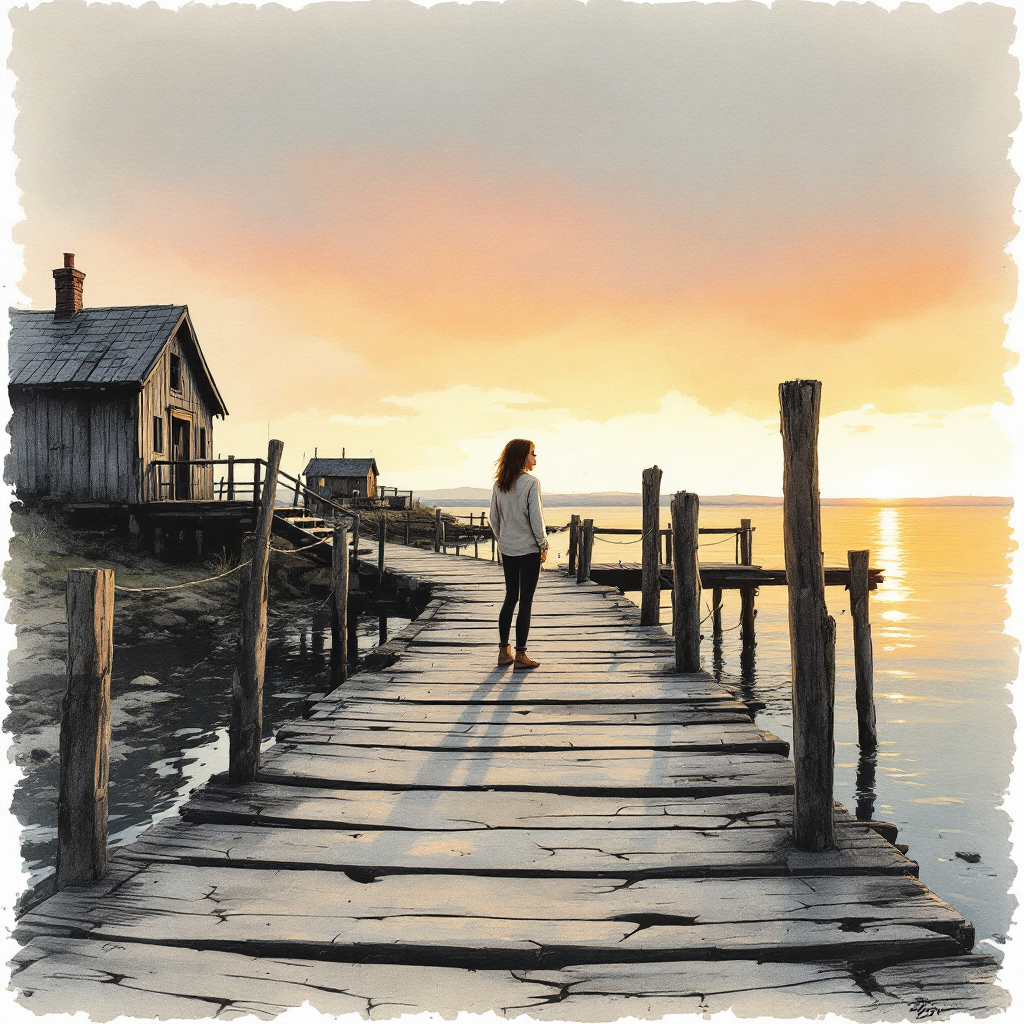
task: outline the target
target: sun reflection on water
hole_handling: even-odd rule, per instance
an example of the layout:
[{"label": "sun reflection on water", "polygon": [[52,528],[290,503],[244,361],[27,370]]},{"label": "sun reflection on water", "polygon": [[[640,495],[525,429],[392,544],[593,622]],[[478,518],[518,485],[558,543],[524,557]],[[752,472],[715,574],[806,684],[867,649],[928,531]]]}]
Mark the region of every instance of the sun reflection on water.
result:
[{"label": "sun reflection on water", "polygon": [[[879,544],[875,559],[877,565],[883,571],[884,579],[873,596],[876,600],[891,604],[906,601],[912,596],[913,591],[906,583],[906,574],[904,562],[904,554],[901,542],[901,509],[893,507],[879,509],[877,525]],[[882,618],[892,621],[908,617],[907,613],[895,611],[882,612]]]}]

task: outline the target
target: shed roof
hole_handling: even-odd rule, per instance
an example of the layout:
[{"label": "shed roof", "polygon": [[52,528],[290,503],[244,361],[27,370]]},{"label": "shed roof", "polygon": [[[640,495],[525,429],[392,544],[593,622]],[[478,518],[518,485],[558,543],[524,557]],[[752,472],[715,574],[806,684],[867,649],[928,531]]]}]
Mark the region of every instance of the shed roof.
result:
[{"label": "shed roof", "polygon": [[371,470],[375,475],[379,475],[377,465],[374,458],[315,458],[310,460],[303,472],[305,476],[344,477],[365,477]]},{"label": "shed roof", "polygon": [[213,412],[225,415],[227,411],[206,364],[191,327],[186,306],[178,305],[85,308],[71,317],[55,319],[54,312],[10,309],[11,333],[9,345],[9,381],[14,386],[73,386],[142,383],[147,379],[163,349],[184,319],[189,325],[189,337],[199,369],[212,398]]}]

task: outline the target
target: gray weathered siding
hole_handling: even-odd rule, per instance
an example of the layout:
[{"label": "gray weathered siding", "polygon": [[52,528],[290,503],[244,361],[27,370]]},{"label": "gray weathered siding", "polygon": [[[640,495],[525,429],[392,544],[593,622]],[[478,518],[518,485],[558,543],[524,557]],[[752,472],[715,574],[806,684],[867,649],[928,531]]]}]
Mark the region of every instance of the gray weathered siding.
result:
[{"label": "gray weathered siding", "polygon": [[[191,459],[199,458],[199,431],[205,428],[207,439],[207,458],[213,458],[213,417],[197,384],[193,366],[187,354],[191,347],[181,344],[177,334],[165,348],[139,395],[138,448],[143,469],[143,501],[163,500],[170,497],[170,470],[165,467],[160,474],[164,487],[158,487],[157,467],[150,465],[155,460],[171,459],[172,415],[188,419],[191,425]],[[213,499],[213,468],[193,467],[191,471],[191,498],[196,501]],[[170,358],[172,354],[180,356],[182,365],[181,390],[172,392],[170,385]],[[162,454],[153,450],[153,418],[160,415],[163,422],[164,442]]]},{"label": "gray weathered siding", "polygon": [[12,417],[10,426],[12,449],[6,475],[21,497],[30,498],[52,495],[75,501],[135,502],[138,490],[135,409],[136,397],[133,393],[118,392],[32,391],[13,389],[11,393]]}]

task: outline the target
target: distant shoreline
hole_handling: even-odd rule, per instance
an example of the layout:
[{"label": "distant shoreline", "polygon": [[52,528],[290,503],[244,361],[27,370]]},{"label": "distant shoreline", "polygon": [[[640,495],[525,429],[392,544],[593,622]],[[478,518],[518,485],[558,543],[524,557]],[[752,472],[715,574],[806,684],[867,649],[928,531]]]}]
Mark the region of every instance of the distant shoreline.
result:
[{"label": "distant shoreline", "polygon": [[[889,499],[877,498],[821,498],[822,506],[881,507],[885,506],[1012,507],[1013,498],[1000,496],[942,496],[938,497],[913,497]],[[607,493],[563,494],[552,493],[543,495],[543,503],[548,507],[641,507],[640,493],[609,492]],[[477,488],[460,488],[452,490],[417,492],[416,497],[421,503],[439,507],[488,507],[490,492]],[[782,505],[782,497],[751,495],[713,495],[700,497],[701,504],[708,506],[732,506],[770,507]],[[659,504],[669,506],[672,495],[663,494]]]}]

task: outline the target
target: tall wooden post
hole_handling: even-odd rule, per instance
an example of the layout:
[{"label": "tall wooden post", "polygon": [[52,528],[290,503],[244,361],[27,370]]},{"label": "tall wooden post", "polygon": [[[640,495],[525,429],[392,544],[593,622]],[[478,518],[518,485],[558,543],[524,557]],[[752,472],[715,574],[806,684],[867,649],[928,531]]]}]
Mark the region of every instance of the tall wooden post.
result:
[{"label": "tall wooden post", "polygon": [[656,466],[643,470],[642,479],[642,589],[640,621],[642,625],[657,625],[660,614],[660,487],[663,472]]},{"label": "tall wooden post", "polygon": [[380,580],[383,580],[385,563],[385,551],[387,523],[385,518],[378,516],[378,572]]},{"label": "tall wooden post", "polygon": [[[743,653],[750,655],[756,645],[755,626],[755,600],[756,588],[745,587],[741,589],[741,636]],[[750,519],[741,519],[740,548],[740,565],[752,565],[752,535]]]},{"label": "tall wooden post", "polygon": [[584,519],[580,533],[580,543],[579,547],[576,582],[581,583],[590,579],[590,573],[594,535],[592,519]]},{"label": "tall wooden post", "polygon": [[411,513],[407,511],[405,522],[405,542],[406,546],[410,546],[411,542]]},{"label": "tall wooden post", "polygon": [[701,588],[698,559],[699,513],[699,497],[690,492],[677,492],[673,498],[671,507],[674,557],[673,586],[675,615],[675,662],[677,671],[690,673],[700,671],[700,600]]},{"label": "tall wooden post", "polygon": [[441,508],[435,508],[435,515],[434,540],[434,551],[439,553],[441,550],[442,528]]},{"label": "tall wooden post", "polygon": [[873,696],[873,655],[871,629],[869,617],[869,550],[848,551],[848,564],[850,572],[850,605],[853,628],[854,654],[859,742],[862,752],[869,752],[877,747],[876,717]]},{"label": "tall wooden post", "polygon": [[[257,506],[261,505],[261,474],[262,466],[260,460],[255,460],[253,468],[253,504]],[[268,476],[269,474],[269,466],[268,468]]]},{"label": "tall wooden post", "polygon": [[56,879],[57,889],[85,884],[106,876],[110,723],[110,683],[113,652],[114,570],[74,569],[68,571],[66,598],[68,630],[66,685],[61,714]]},{"label": "tall wooden post", "polygon": [[579,553],[580,541],[580,529],[581,517],[577,514],[572,514],[570,518],[568,556],[568,567],[567,571],[571,575],[576,573]]},{"label": "tall wooden post", "polygon": [[794,840],[799,849],[820,850],[835,847],[833,808],[834,768],[834,676],[835,624],[826,609],[818,482],[817,445],[821,391],[821,382],[798,380],[779,384],[783,449],[784,541],[788,591],[792,673],[793,751],[795,769]]},{"label": "tall wooden post", "polygon": [[229,455],[227,460],[228,464],[227,471],[227,501],[235,501],[235,456]]},{"label": "tall wooden post", "polygon": [[250,564],[242,568],[240,585],[241,627],[236,665],[232,685],[232,711],[229,729],[229,777],[232,782],[254,782],[259,767],[262,720],[263,689],[266,652],[269,548],[278,473],[283,445],[278,439],[269,443],[267,476],[263,487],[255,537],[243,544],[243,559],[250,558]]},{"label": "tall wooden post", "polygon": [[349,546],[349,531],[347,525],[337,525],[334,530],[332,556],[332,584],[333,592],[331,626],[332,644],[330,667],[332,689],[345,682],[347,675],[349,570],[350,563]]}]

